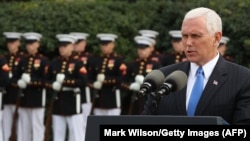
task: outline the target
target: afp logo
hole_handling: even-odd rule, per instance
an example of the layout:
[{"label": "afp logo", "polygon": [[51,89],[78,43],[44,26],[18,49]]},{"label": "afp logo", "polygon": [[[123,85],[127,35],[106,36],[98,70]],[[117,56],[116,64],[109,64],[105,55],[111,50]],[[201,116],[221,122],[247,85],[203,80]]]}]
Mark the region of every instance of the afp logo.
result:
[{"label": "afp logo", "polygon": [[246,138],[247,132],[246,134],[246,129],[223,129],[222,133],[223,137],[223,138],[230,137],[241,137]]}]

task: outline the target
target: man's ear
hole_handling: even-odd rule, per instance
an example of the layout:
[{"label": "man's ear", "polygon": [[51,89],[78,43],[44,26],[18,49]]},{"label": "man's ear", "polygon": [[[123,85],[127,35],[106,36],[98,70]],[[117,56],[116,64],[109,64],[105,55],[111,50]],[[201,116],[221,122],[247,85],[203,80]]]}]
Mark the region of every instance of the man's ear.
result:
[{"label": "man's ear", "polygon": [[222,33],[220,32],[216,32],[215,34],[215,38],[214,45],[217,47],[219,47],[220,42],[222,37]]}]

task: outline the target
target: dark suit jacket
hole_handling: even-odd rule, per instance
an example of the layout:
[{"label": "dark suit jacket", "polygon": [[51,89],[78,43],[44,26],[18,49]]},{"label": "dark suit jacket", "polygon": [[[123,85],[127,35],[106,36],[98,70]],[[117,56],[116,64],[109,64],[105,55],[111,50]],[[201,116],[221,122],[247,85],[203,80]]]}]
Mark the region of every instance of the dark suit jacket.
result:
[{"label": "dark suit jacket", "polygon": [[[250,124],[250,71],[249,69],[231,62],[227,61],[221,56],[220,56],[218,61],[205,87],[202,95],[198,104],[195,114],[197,116],[220,116],[224,119],[231,124]],[[187,115],[186,110],[186,86],[182,90],[175,92],[170,93],[161,97],[158,108],[158,115]],[[190,67],[190,62],[183,62],[160,68],[166,77],[167,76],[174,71],[179,70],[184,71],[188,75]],[[153,99],[152,95],[148,95],[148,99],[145,105],[144,109],[143,114],[152,114],[152,99]]]}]

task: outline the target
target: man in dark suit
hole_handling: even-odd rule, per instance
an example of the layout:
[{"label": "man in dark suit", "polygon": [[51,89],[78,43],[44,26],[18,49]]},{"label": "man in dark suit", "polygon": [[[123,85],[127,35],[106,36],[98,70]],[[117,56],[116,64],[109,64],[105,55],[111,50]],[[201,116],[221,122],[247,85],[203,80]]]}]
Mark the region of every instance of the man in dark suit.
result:
[{"label": "man in dark suit", "polygon": [[[250,124],[250,71],[249,69],[226,60],[219,54],[217,48],[219,45],[222,35],[222,24],[220,16],[214,11],[208,8],[200,7],[201,8],[196,8],[190,11],[185,15],[182,25],[182,41],[188,61],[175,64],[161,68],[160,69],[163,73],[166,76],[175,71],[180,70],[186,73],[188,77],[187,82],[187,86],[180,90],[167,95],[163,95],[160,100],[157,114],[162,115],[177,115],[200,116],[219,116],[221,117],[231,124]],[[196,106],[190,109],[195,113],[189,113],[190,107],[190,101],[193,101],[192,89],[196,79],[196,72],[199,67],[203,69],[203,90]],[[152,102],[153,96],[148,95],[148,100],[145,105],[143,113],[146,114],[152,114]]]}]

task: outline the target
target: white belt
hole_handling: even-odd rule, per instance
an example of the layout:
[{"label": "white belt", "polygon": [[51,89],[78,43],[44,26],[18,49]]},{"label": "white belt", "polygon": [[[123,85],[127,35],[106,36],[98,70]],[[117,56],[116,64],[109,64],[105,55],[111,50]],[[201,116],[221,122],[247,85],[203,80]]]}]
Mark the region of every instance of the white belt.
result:
[{"label": "white belt", "polygon": [[78,90],[80,88],[76,87],[72,87],[74,88],[70,87],[62,87],[62,91],[74,91],[74,92]]},{"label": "white belt", "polygon": [[62,91],[73,91],[76,95],[76,113],[79,114],[81,110],[81,101],[80,88],[76,87],[72,88],[73,87],[62,87]]}]

